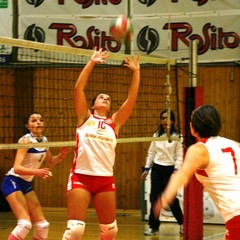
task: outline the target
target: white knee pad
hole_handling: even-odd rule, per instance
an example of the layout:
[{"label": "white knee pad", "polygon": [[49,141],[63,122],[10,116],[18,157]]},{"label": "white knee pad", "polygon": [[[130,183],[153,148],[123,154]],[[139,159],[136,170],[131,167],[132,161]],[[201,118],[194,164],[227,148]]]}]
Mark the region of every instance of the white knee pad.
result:
[{"label": "white knee pad", "polygon": [[46,240],[48,236],[49,224],[49,222],[45,220],[43,221],[42,221],[34,223],[34,239],[41,240]]},{"label": "white knee pad", "polygon": [[16,238],[21,239],[25,239],[28,234],[30,231],[32,227],[32,225],[30,221],[23,219],[19,219],[17,223],[17,225],[12,232],[12,233]]},{"label": "white knee pad", "polygon": [[82,237],[84,232],[85,226],[85,222],[77,220],[69,220],[67,223],[67,229],[64,234],[62,240],[81,240]]},{"label": "white knee pad", "polygon": [[114,240],[115,236],[116,237],[118,230],[117,224],[115,219],[115,221],[113,223],[109,224],[100,224],[100,240]]}]

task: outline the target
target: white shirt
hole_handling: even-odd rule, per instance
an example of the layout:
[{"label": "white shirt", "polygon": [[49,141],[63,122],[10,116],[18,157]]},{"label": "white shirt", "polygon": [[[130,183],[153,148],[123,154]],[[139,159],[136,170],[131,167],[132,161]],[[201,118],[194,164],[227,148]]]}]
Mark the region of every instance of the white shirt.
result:
[{"label": "white shirt", "polygon": [[[182,144],[180,141],[172,140],[170,143],[167,139],[162,141],[152,141],[148,150],[148,154],[147,155],[145,168],[151,168],[154,163],[159,165],[166,166],[174,166],[175,169],[179,169],[182,164],[183,158],[183,149]],[[180,136],[175,133],[174,133],[170,136],[173,137],[178,137]],[[162,137],[166,139],[167,135],[166,133],[162,135],[161,134],[160,138]],[[157,137],[157,132],[153,134],[153,137]]]},{"label": "white shirt", "polygon": [[81,126],[77,128],[76,137],[76,146],[75,153],[72,170],[73,172],[83,174],[97,176],[113,176],[113,167],[115,160],[115,149],[117,141],[116,136],[114,129],[113,120],[110,118],[105,118],[97,116],[91,115]]},{"label": "white shirt", "polygon": [[240,149],[237,143],[233,141],[223,137],[218,136],[206,139],[205,145],[208,149],[210,161],[208,167],[203,170],[197,170],[196,175],[197,178],[202,184],[213,200],[221,215],[225,222],[226,222],[235,216],[240,215]]},{"label": "white shirt", "polygon": [[[46,152],[48,151],[48,148],[29,148],[22,163],[22,166],[31,169],[39,169],[44,160],[46,156]],[[14,168],[11,168],[6,175],[11,175],[22,178],[23,179],[26,181],[30,182],[33,180],[34,176],[35,175],[21,175],[17,174],[14,172]],[[28,133],[26,134],[20,138],[18,142],[22,139],[24,138],[28,138],[30,141],[30,143],[38,143],[38,142],[34,136],[32,134]],[[44,135],[41,140],[41,142],[47,142],[47,139]]]}]

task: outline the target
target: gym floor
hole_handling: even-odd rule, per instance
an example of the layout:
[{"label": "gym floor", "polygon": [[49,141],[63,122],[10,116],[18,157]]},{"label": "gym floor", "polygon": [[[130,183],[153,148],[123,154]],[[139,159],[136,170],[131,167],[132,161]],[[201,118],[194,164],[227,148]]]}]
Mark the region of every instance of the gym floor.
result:
[{"label": "gym floor", "polygon": [[[141,221],[141,215],[140,211],[130,211],[118,210],[117,219],[119,231],[116,239],[121,240],[144,240],[142,239],[151,240],[180,240],[184,238],[179,236],[179,227],[176,223],[162,222],[160,228],[160,233],[154,236],[144,236],[144,232],[148,227],[147,221]],[[64,231],[66,226],[66,208],[43,208],[47,219],[50,223],[49,235],[48,240],[61,240]],[[12,212],[0,212],[0,240],[5,240],[8,238],[9,234],[16,225],[16,220]],[[94,209],[89,209],[87,218],[85,232],[82,240],[98,240],[98,235],[99,227]],[[225,226],[221,224],[216,225],[212,224],[204,224],[204,240],[224,240]],[[32,229],[31,231],[26,239],[27,240],[32,240]]]}]

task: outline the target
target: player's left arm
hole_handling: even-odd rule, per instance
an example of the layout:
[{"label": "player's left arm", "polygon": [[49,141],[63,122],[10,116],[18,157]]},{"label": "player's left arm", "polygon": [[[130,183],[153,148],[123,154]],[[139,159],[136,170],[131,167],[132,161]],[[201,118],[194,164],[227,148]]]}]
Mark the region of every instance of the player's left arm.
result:
[{"label": "player's left arm", "polygon": [[159,216],[161,209],[165,207],[171,203],[175,197],[176,197],[177,193],[182,186],[186,186],[189,182],[192,176],[193,176],[197,169],[203,169],[207,167],[209,162],[209,154],[207,149],[204,144],[200,143],[196,143],[188,148],[182,168],[174,173],[171,177],[166,189],[162,195],[157,201],[155,205],[154,211],[156,217]]},{"label": "player's left arm", "polygon": [[136,56],[132,55],[131,57],[127,57],[124,61],[124,65],[122,66],[125,66],[130,69],[133,73],[130,87],[129,87],[127,99],[125,101],[116,113],[113,114],[113,118],[115,126],[115,130],[117,133],[120,128],[127,120],[131,115],[137,98],[139,88],[140,80],[140,71],[139,56]]},{"label": "player's left arm", "polygon": [[173,174],[164,194],[165,201],[169,204],[175,197],[178,191],[182,186],[186,186],[189,182],[192,176],[193,176],[197,169],[203,169],[207,167],[208,166],[209,156],[208,151],[203,143],[197,143],[191,146],[190,146],[186,153],[185,159],[181,169],[175,173]]}]

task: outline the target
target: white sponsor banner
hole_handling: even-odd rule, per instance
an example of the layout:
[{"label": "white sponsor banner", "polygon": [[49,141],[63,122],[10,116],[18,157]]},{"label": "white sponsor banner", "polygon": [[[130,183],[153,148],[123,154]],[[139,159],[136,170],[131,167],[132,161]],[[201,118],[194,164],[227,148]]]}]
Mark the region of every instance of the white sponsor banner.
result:
[{"label": "white sponsor banner", "polygon": [[[5,0],[1,0],[3,1],[0,1],[0,36],[8,37],[12,37],[12,17],[13,13],[12,6],[12,1]],[[11,50],[12,48],[8,46],[2,45],[0,43],[0,64],[8,64],[10,60],[10,56]]]},{"label": "white sponsor banner", "polygon": [[240,0],[222,0],[218,1],[210,0],[179,0],[174,2],[170,0],[141,0],[137,1],[133,0],[131,3],[131,13],[134,15],[141,15],[139,16],[148,15],[174,15],[179,14],[183,15],[191,13],[194,14],[197,12],[202,13],[207,13],[210,15],[219,11],[229,11],[233,10],[240,9]]},{"label": "white sponsor banner", "polygon": [[78,17],[70,18],[50,18],[42,16],[42,17],[25,16],[19,18],[19,38],[22,39],[35,41],[42,42],[59,45],[68,46],[87,49],[94,49],[95,46],[107,49],[112,52],[119,52],[123,47],[120,43],[113,39],[109,34],[109,28],[112,18],[99,18],[95,17],[91,18],[76,18]]},{"label": "white sponsor banner", "polygon": [[37,0],[33,1],[19,1],[19,15],[62,15],[58,18],[65,18],[65,16],[71,16],[75,15],[80,17],[81,16],[94,16],[127,15],[128,6],[127,4],[129,2],[125,0],[84,0],[86,1],[80,0],[53,0],[55,1],[49,0]]},{"label": "white sponsor banner", "polygon": [[[12,37],[12,13],[13,15],[12,6],[12,1],[3,1],[1,2],[0,3],[0,21],[1,25],[0,30],[0,36]],[[4,2],[5,2],[5,4],[1,3]]]},{"label": "white sponsor banner", "polygon": [[[239,60],[240,54],[240,18],[238,14],[209,16],[202,14],[200,15],[181,17],[177,16],[168,21],[167,17],[146,17],[136,18],[132,20],[134,32],[131,44],[132,53],[137,54],[163,57],[172,59],[176,59],[181,62],[188,61],[189,53],[189,45],[191,40],[197,39],[199,43],[198,46],[198,58],[199,62],[219,62]],[[19,38],[29,40],[61,45],[88,49],[92,49],[96,46],[106,49],[111,52],[116,52],[123,53],[125,46],[111,38],[109,34],[109,27],[112,19],[108,17],[104,18],[93,17],[91,18],[80,18],[76,17],[68,18],[56,18],[45,16],[23,16],[19,18]]]},{"label": "white sponsor banner", "polygon": [[[96,46],[99,50],[101,48],[106,49],[111,52],[124,53],[124,45],[120,42],[112,38],[109,34],[109,28],[112,18],[99,18],[95,17],[86,19],[87,18],[63,18],[65,19],[54,18],[25,16],[19,18],[20,22],[19,27],[19,38],[32,41],[45,43],[64,46],[76,48],[90,49],[94,49]],[[52,58],[52,52],[36,51],[29,49],[27,53],[36,58],[33,60],[39,60],[43,57],[52,61],[59,61],[56,59]],[[24,58],[24,55],[22,55],[20,60],[26,61],[31,59]],[[26,54],[26,51],[23,52]]]},{"label": "white sponsor banner", "polygon": [[133,50],[137,53],[174,59],[181,61],[189,57],[189,49],[190,41],[197,39],[198,41],[198,58],[199,62],[219,62],[237,60],[240,56],[240,18],[239,14],[220,14],[213,16],[209,16],[205,14],[190,16],[192,15],[182,16],[176,16],[171,19],[171,21],[166,17],[150,17],[134,19],[132,21],[134,27],[133,46]]}]

